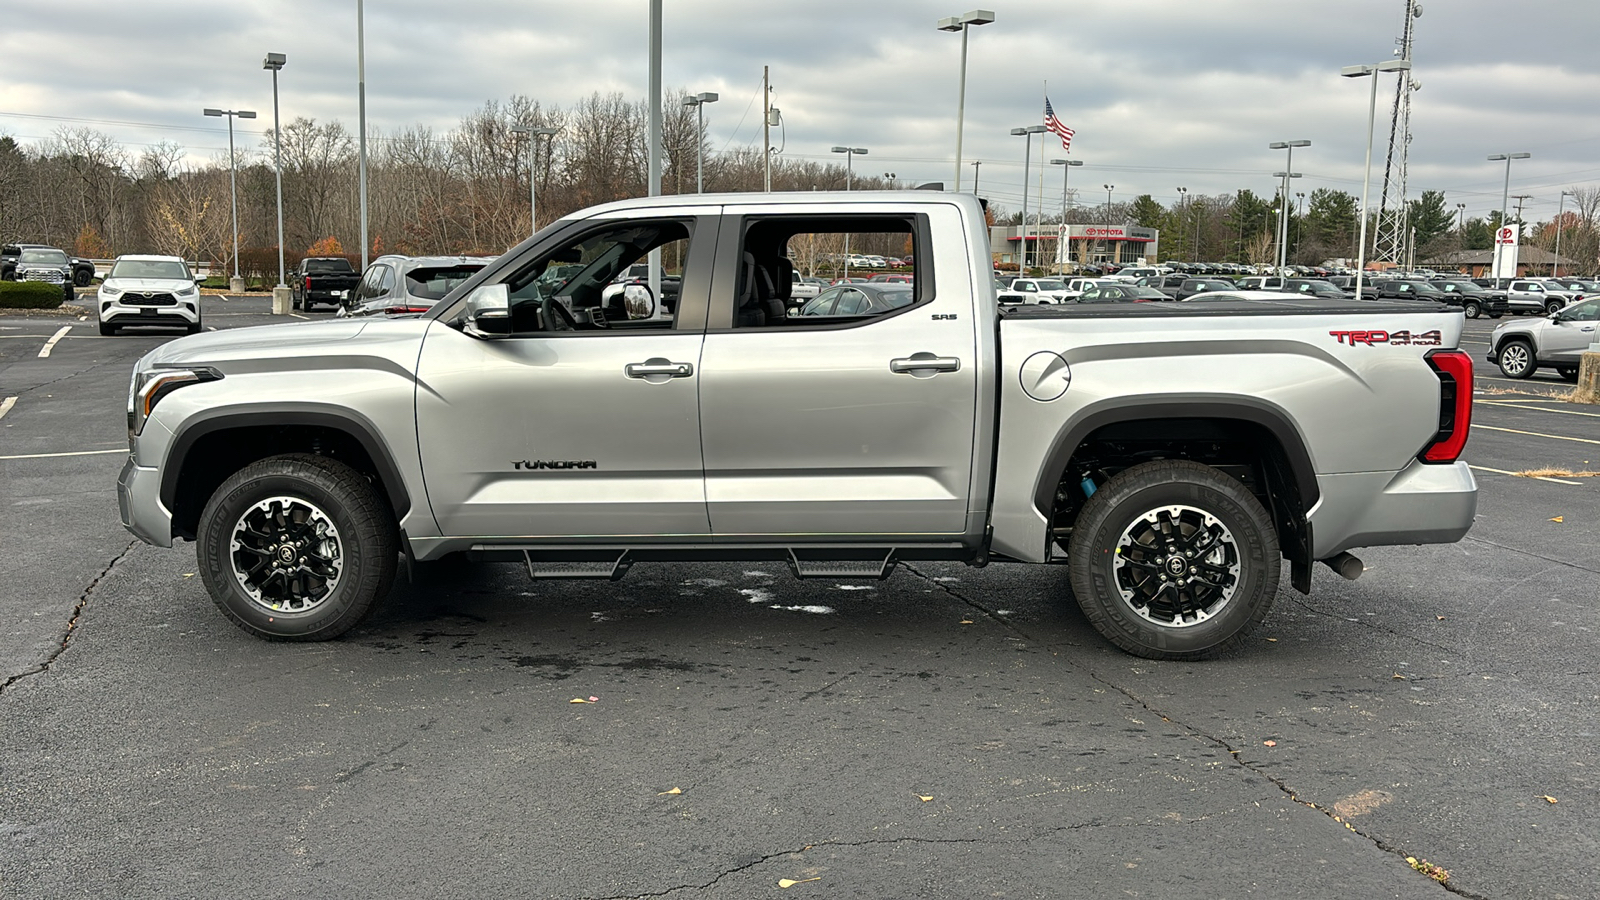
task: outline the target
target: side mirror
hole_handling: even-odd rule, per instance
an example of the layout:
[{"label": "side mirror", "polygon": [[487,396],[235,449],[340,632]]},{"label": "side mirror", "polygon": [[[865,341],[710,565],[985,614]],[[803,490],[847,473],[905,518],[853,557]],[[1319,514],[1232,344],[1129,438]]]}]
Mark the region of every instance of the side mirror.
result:
[{"label": "side mirror", "polygon": [[197,275],[192,277],[195,284],[203,284],[206,279],[204,276]]},{"label": "side mirror", "polygon": [[511,331],[511,320],[509,306],[509,290],[506,284],[487,284],[478,287],[468,296],[464,330],[467,334],[482,338],[509,335]]},{"label": "side mirror", "polygon": [[648,286],[643,284],[627,284],[623,290],[624,306],[628,320],[644,320],[654,318],[656,313],[656,301],[653,294]]}]

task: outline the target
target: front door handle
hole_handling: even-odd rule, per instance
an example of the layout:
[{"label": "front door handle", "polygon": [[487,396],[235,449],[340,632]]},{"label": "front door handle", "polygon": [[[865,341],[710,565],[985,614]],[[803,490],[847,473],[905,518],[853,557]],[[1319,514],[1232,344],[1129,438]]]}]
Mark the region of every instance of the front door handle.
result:
[{"label": "front door handle", "polygon": [[690,377],[693,373],[693,364],[684,362],[675,362],[662,358],[652,358],[640,363],[629,364],[625,366],[625,374],[631,378],[638,378],[654,383],[660,383],[673,378]]},{"label": "front door handle", "polygon": [[891,372],[898,374],[909,374],[915,377],[930,377],[939,372],[951,372],[958,371],[960,367],[960,359],[955,357],[940,357],[928,352],[919,352],[907,358],[891,359],[889,367]]}]

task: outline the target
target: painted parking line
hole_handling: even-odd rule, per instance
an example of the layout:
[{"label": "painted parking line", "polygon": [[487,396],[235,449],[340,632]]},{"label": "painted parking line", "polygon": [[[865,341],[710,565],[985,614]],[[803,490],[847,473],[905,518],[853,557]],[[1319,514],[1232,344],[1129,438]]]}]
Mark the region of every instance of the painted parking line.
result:
[{"label": "painted parking line", "polygon": [[16,396],[6,397],[7,398],[0,402],[0,418],[3,418],[14,406],[18,398]]},{"label": "painted parking line", "polygon": [[300,315],[292,312],[287,315],[297,318],[305,320],[309,320],[309,317]]},{"label": "painted parking line", "polygon": [[[1503,400],[1477,400],[1487,405],[1491,404],[1497,407],[1504,407],[1524,409],[1553,413],[1589,417],[1600,418],[1600,413],[1592,413],[1573,410],[1558,409],[1529,405],[1529,401]],[[1553,400],[1551,402],[1565,402],[1567,401]]]},{"label": "painted parking line", "polygon": [[38,354],[38,358],[48,358],[55,345],[66,335],[70,332],[73,326],[67,325],[59,329],[44,345],[40,350]]},{"label": "painted parking line", "polygon": [[1508,476],[1521,477],[1567,485],[1582,486],[1582,482],[1567,480],[1546,476],[1520,476],[1515,472],[1483,466],[1469,464],[1470,469]]},{"label": "painted parking line", "polygon": [[11,455],[0,456],[0,461],[11,460],[53,458],[114,454],[128,454],[128,448],[121,448],[109,450],[81,451],[29,454]]},{"label": "painted parking line", "polygon": [[1492,426],[1473,423],[1473,428],[1505,432],[1538,437],[1597,445],[1600,445],[1600,440],[1557,435]]}]

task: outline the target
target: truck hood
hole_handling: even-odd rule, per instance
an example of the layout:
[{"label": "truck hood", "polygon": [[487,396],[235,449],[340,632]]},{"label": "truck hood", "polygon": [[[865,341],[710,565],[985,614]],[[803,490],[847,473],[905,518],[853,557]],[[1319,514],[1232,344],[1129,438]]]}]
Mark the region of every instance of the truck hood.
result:
[{"label": "truck hood", "polygon": [[213,366],[226,373],[233,369],[287,371],[327,368],[333,358],[345,358],[344,366],[360,364],[351,360],[370,356],[397,357],[395,342],[419,344],[429,323],[426,319],[371,320],[344,320],[277,324],[201,333],[175,340],[158,347],[139,361],[138,368],[202,365]]}]

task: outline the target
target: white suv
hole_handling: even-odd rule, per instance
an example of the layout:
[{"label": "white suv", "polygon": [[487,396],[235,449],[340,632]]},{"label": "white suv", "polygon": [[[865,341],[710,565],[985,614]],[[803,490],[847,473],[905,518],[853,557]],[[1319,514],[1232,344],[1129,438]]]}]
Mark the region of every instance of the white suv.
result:
[{"label": "white suv", "polygon": [[196,279],[181,258],[174,256],[126,255],[117,258],[97,292],[96,313],[101,335],[114,335],[122,326],[145,325],[182,326],[192,335],[202,329],[199,292]]}]

